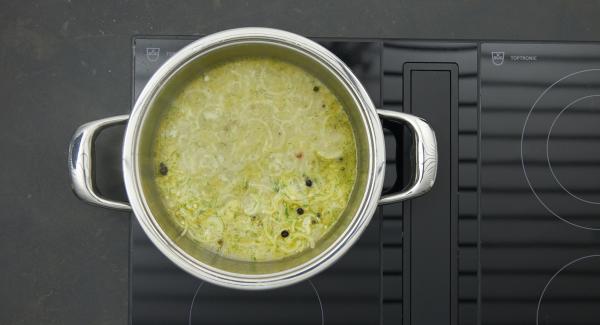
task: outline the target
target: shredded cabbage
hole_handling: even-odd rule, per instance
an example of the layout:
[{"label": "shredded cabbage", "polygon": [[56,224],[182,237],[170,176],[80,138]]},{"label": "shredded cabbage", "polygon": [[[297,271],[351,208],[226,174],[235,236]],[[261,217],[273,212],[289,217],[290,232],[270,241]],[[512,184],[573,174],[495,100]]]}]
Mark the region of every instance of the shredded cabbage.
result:
[{"label": "shredded cabbage", "polygon": [[199,72],[197,77],[186,85],[166,109],[153,144],[154,162],[156,169],[155,183],[170,217],[181,227],[181,236],[187,236],[210,250],[231,258],[248,261],[272,261],[296,254],[315,245],[337,221],[346,206],[356,178],[356,145],[349,119],[341,104],[328,88],[316,78],[297,66],[271,58],[244,58],[223,64],[207,71]]}]

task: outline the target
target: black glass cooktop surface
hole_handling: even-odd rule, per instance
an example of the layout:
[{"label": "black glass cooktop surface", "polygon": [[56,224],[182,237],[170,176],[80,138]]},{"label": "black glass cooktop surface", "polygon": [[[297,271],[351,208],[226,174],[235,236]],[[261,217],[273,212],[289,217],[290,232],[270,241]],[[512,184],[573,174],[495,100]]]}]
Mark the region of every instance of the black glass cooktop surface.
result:
[{"label": "black glass cooktop surface", "polygon": [[482,324],[538,324],[553,325],[598,324],[600,320],[600,221],[600,46],[588,44],[514,44],[492,43],[482,45],[481,54],[481,277]]},{"label": "black glass cooktop surface", "polygon": [[[308,281],[274,291],[250,292],[225,289],[203,282],[178,269],[156,250],[132,217],[131,270],[131,324],[292,324],[515,325],[588,325],[600,323],[600,44],[450,42],[436,41],[354,40],[319,40],[352,68],[378,107],[414,114],[427,119],[437,133],[439,156],[438,177],[431,193],[407,202],[381,207],[359,242],[334,266]],[[139,37],[134,40],[134,99],[154,72],[172,54],[195,38],[182,37]],[[398,190],[408,177],[411,166],[404,157],[410,157],[411,135],[400,126],[385,122],[387,160],[385,189]]]}]

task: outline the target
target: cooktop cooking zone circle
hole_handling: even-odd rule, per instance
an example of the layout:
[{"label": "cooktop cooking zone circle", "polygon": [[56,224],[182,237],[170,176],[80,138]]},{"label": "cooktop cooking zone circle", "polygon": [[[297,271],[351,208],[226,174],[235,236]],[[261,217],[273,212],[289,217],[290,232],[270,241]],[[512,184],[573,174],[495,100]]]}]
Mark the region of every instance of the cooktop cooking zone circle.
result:
[{"label": "cooktop cooking zone circle", "polygon": [[[588,176],[584,167],[573,171],[564,171],[569,174],[561,183],[558,173],[555,169],[560,169],[560,166],[553,169],[551,155],[551,137],[553,130],[557,129],[559,134],[563,134],[569,132],[559,132],[564,128],[574,125],[578,125],[579,129],[589,136],[596,137],[600,136],[600,125],[594,123],[593,128],[586,128],[577,122],[577,110],[588,110],[594,113],[594,109],[600,111],[600,95],[588,95],[577,99],[565,106],[556,116],[553,121],[548,134],[546,144],[546,154],[548,166],[553,177],[557,183],[563,190],[576,199],[589,204],[600,204],[600,201],[596,195],[589,199],[585,198],[590,194],[583,191],[579,191],[583,193],[578,193],[569,189],[570,187],[567,182],[575,183]],[[595,161],[586,161],[582,164],[593,164],[598,163]],[[560,148],[566,145],[564,144],[557,149],[568,150],[567,148]],[[594,146],[589,150],[593,152]],[[571,115],[567,114],[570,112],[575,113]],[[576,184],[571,185],[576,186]]]},{"label": "cooktop cooking zone circle", "polygon": [[600,230],[600,175],[600,110],[600,69],[588,69],[571,73],[561,78],[546,88],[533,103],[525,119],[521,136],[521,162],[525,178],[529,187],[537,199],[550,213],[567,223],[579,228],[591,230]]},{"label": "cooktop cooking zone circle", "polygon": [[[189,325],[209,324],[213,325],[228,324],[233,320],[237,324],[278,325],[282,324],[315,325],[325,325],[322,302],[317,288],[311,280],[307,280],[294,285],[273,290],[259,291],[247,291],[235,290],[217,286],[203,281],[198,285],[190,305],[188,321]],[[218,316],[223,313],[230,313],[226,317]]]},{"label": "cooktop cooking zone circle", "polygon": [[578,320],[576,324],[597,324],[600,319],[600,310],[597,305],[600,300],[600,281],[598,281],[598,275],[600,271],[600,255],[590,255],[578,258],[568,263],[558,270],[549,280],[542,291],[538,301],[536,316],[536,325],[565,324],[572,324],[573,320]]}]

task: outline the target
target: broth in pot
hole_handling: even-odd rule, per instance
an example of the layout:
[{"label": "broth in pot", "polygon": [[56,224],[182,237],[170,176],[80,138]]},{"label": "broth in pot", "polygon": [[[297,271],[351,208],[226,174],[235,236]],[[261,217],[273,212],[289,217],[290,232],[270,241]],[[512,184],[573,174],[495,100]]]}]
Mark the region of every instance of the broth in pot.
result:
[{"label": "broth in pot", "polygon": [[248,57],[227,62],[201,72],[184,86],[165,109],[153,145],[154,183],[169,216],[180,229],[180,236],[186,236],[209,250],[229,258],[246,261],[273,261],[297,254],[315,245],[337,221],[346,207],[356,179],[356,143],[350,121],[342,105],[331,90],[310,73],[290,63],[268,57]]}]

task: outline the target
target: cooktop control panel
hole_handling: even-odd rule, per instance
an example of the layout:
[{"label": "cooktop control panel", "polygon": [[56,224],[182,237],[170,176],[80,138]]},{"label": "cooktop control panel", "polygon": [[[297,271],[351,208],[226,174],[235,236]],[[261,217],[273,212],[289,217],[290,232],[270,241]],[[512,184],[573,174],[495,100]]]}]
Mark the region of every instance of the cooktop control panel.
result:
[{"label": "cooktop control panel", "polygon": [[[312,279],[291,287],[261,292],[234,291],[207,284],[176,268],[156,250],[132,217],[131,268],[131,321],[132,325],[157,324],[345,324],[421,325],[530,324],[597,324],[600,315],[600,126],[600,44],[401,41],[389,40],[315,39],[342,59],[360,79],[377,107],[410,113],[426,119],[437,134],[439,162],[436,184],[431,192],[412,201],[380,207],[362,238],[337,264]],[[176,51],[193,41],[195,37],[138,37],[134,39],[133,100],[138,95],[155,70]],[[411,135],[399,125],[384,124],[387,156],[386,191],[401,189],[408,182]]]}]

